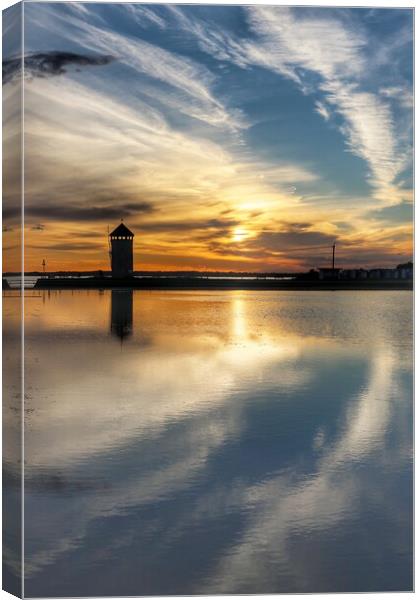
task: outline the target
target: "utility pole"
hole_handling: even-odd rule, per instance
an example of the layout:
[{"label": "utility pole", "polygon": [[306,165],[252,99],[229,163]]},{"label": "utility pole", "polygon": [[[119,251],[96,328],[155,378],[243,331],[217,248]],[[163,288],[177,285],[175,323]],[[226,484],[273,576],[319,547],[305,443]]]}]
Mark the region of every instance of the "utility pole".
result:
[{"label": "utility pole", "polygon": [[110,264],[110,268],[112,271],[112,250],[110,236],[110,229],[109,224],[107,229],[108,245],[108,252]]},{"label": "utility pole", "polygon": [[43,275],[45,278],[45,272],[46,262],[45,257],[42,262],[43,271]]},{"label": "utility pole", "polygon": [[336,245],[335,242],[332,246],[332,268],[334,271],[335,267],[335,251]]}]

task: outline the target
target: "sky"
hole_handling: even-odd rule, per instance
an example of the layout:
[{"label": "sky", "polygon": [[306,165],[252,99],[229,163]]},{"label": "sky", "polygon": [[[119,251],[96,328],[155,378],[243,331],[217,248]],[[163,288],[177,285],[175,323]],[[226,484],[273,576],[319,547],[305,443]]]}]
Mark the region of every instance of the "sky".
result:
[{"label": "sky", "polygon": [[[268,6],[235,6],[59,3],[25,3],[24,133],[25,149],[25,270],[39,270],[45,257],[48,269],[109,269],[107,233],[122,221],[135,233],[135,270],[294,271],[330,265],[331,245],[337,243],[336,262],[339,267],[393,266],[412,258],[412,108],[413,26],[411,9],[331,8]],[[19,87],[19,65],[6,41],[3,91],[6,105]],[[4,244],[19,221],[19,204],[5,199]]]}]

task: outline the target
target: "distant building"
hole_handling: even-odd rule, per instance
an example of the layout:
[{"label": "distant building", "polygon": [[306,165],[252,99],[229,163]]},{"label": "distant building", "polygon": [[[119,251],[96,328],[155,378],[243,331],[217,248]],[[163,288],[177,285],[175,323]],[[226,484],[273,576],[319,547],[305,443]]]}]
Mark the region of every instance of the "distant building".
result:
[{"label": "distant building", "polygon": [[[328,267],[326,268],[319,268],[317,272],[318,279],[328,281],[337,280],[337,279],[346,281],[357,280],[364,280],[368,279],[373,280],[396,280],[401,279],[412,280],[413,276],[413,262],[408,262],[397,266],[396,268],[376,268],[368,270],[362,268],[356,269],[341,269]],[[305,278],[310,278],[311,272],[299,276],[300,279]]]},{"label": "distant building", "polygon": [[368,275],[368,271],[358,268],[360,269],[346,269],[341,271],[340,274],[340,279],[345,280],[354,280],[367,279]]},{"label": "distant building", "polygon": [[112,276],[118,278],[122,278],[131,276],[133,272],[133,243],[134,235],[122,222],[121,224],[109,234],[111,250],[111,262]]},{"label": "distant building", "polygon": [[409,262],[403,264],[399,264],[396,269],[398,273],[398,278],[403,279],[413,279],[413,264],[410,260]]},{"label": "distant building", "polygon": [[341,269],[335,268],[320,268],[318,269],[319,273],[319,279],[322,280],[335,280],[339,278],[339,275],[341,271]]},{"label": "distant building", "polygon": [[383,270],[385,269],[370,269],[369,274],[369,279],[382,279],[383,275]]},{"label": "distant building", "polygon": [[354,280],[358,278],[358,270],[356,269],[343,269],[340,273],[340,279],[349,280]]},{"label": "distant building", "polygon": [[382,276],[383,278],[388,279],[397,279],[399,278],[399,274],[397,269],[396,269],[386,268],[388,269],[383,269]]},{"label": "distant building", "polygon": [[400,278],[399,275],[399,271],[396,269],[383,268],[379,268],[377,269],[373,269],[369,271],[369,278],[372,279],[396,279]]}]

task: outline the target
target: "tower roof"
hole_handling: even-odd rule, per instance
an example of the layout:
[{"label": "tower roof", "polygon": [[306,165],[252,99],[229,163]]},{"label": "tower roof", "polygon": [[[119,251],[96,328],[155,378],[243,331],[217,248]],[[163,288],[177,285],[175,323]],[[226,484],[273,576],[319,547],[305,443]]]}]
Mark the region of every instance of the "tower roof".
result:
[{"label": "tower roof", "polygon": [[134,237],[134,233],[129,230],[124,224],[125,223],[121,223],[108,235],[113,236],[129,236]]}]

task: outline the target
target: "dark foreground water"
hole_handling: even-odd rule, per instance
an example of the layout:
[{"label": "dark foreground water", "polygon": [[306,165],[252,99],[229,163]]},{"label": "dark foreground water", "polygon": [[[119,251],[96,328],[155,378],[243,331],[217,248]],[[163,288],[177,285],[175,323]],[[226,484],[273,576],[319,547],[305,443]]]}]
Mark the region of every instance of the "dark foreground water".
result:
[{"label": "dark foreground water", "polygon": [[209,292],[59,291],[28,294],[26,330],[25,563],[27,596],[129,595],[406,590],[412,589],[411,487],[412,451],[412,294],[408,292]]}]

